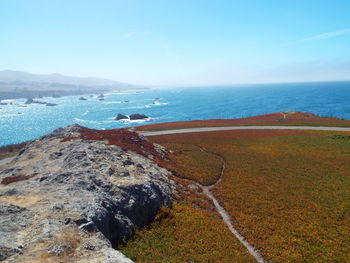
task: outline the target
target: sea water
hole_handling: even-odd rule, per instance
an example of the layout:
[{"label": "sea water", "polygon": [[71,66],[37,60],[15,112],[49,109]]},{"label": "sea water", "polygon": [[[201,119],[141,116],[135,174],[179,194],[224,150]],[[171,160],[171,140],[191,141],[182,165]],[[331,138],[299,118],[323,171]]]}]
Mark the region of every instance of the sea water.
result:
[{"label": "sea water", "polygon": [[[34,139],[57,128],[76,123],[87,127],[99,129],[107,129],[134,126],[138,125],[165,122],[220,118],[224,119],[245,117],[288,110],[309,112],[323,116],[332,116],[350,120],[350,82],[324,82],[322,83],[270,84],[258,85],[241,85],[218,87],[161,88],[105,94],[104,100],[100,100],[97,94],[83,95],[88,100],[79,100],[80,96],[67,96],[59,98],[45,97],[37,100],[58,104],[57,106],[51,107],[40,104],[25,104],[26,99],[2,100],[9,105],[0,105],[0,145],[12,144]],[[116,121],[115,118],[118,113],[129,115],[135,113],[145,114],[151,118],[141,121]]]}]

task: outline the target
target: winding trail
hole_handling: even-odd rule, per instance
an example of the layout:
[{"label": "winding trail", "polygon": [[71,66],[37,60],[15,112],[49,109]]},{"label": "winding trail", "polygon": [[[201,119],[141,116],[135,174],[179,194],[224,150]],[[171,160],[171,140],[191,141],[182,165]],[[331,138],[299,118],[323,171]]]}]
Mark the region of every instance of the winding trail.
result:
[{"label": "winding trail", "polygon": [[[253,256],[258,263],[268,263],[263,258],[258,250],[252,245],[239,233],[237,229],[234,228],[232,220],[228,213],[220,204],[211,191],[211,189],[219,183],[220,183],[224,175],[226,164],[225,159],[221,155],[211,152],[210,152],[203,148],[197,145],[191,144],[196,147],[201,151],[215,156],[220,158],[222,163],[222,167],[219,178],[213,184],[207,185],[203,185],[194,180],[182,178],[178,177],[179,179],[187,181],[198,186],[207,197],[212,200],[216,210],[220,215],[223,221],[227,226],[230,231],[240,242],[248,251],[251,256]],[[178,176],[172,175],[176,177]]]}]

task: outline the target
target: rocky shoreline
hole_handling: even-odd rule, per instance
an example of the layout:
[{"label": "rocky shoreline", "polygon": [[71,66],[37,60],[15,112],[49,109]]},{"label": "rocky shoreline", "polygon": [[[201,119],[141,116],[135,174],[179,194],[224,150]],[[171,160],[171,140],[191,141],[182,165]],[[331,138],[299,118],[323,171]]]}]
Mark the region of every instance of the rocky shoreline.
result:
[{"label": "rocky shoreline", "polygon": [[[167,177],[171,173],[157,165],[155,160],[162,159],[166,160],[164,149],[152,144],[136,134],[126,131],[114,130],[112,136],[104,138],[100,132],[74,125],[53,132],[27,144],[15,159],[0,171],[0,244],[0,260],[6,262],[132,262],[115,249],[119,243],[131,236],[135,228],[142,227],[152,222],[160,206],[171,206],[174,183]],[[126,143],[126,138],[131,138]]]}]

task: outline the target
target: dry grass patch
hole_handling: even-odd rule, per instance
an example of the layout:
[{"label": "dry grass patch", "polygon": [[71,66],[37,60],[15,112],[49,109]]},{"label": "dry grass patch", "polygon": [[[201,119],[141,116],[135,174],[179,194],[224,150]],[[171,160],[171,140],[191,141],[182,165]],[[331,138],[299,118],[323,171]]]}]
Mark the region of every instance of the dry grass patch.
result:
[{"label": "dry grass patch", "polygon": [[42,195],[14,195],[12,196],[0,196],[0,202],[6,202],[17,206],[26,208],[31,207],[46,197]]},{"label": "dry grass patch", "polygon": [[54,263],[61,262],[74,262],[72,258],[73,258],[76,250],[80,245],[82,241],[79,233],[75,230],[71,232],[67,232],[63,233],[52,241],[50,243],[48,248],[46,244],[46,252],[42,253],[38,262],[46,262],[50,263],[50,262]]}]

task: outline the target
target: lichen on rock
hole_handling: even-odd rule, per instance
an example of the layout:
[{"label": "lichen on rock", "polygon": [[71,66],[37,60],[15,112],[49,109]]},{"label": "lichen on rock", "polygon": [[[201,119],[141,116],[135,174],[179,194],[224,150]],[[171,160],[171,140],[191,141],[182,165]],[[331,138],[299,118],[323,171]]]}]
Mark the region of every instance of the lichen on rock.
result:
[{"label": "lichen on rock", "polygon": [[[10,262],[132,262],[115,249],[117,244],[131,236],[135,228],[144,226],[151,222],[161,206],[170,206],[174,189],[173,182],[168,179],[170,172],[159,166],[151,159],[147,158],[146,147],[142,147],[142,154],[136,152],[132,146],[130,151],[124,146],[111,145],[107,140],[91,140],[81,138],[82,130],[87,129],[77,125],[73,125],[53,132],[27,144],[17,157],[0,172],[0,180],[5,183],[0,184],[0,260]],[[143,138],[137,139],[133,133],[133,141],[145,143]],[[155,151],[149,154],[154,159]],[[163,152],[157,159],[165,157]],[[119,136],[114,129],[113,136]],[[123,131],[123,136],[127,136],[126,131]]]}]

